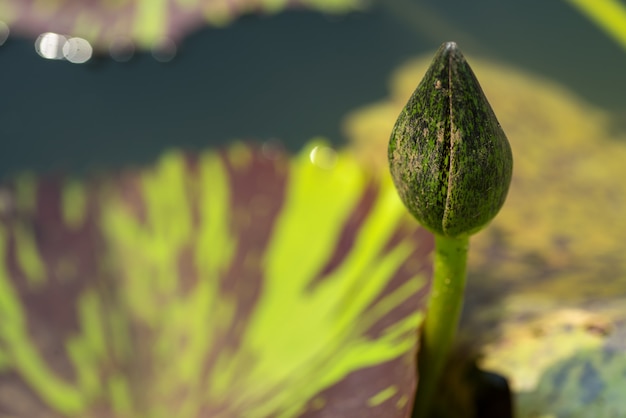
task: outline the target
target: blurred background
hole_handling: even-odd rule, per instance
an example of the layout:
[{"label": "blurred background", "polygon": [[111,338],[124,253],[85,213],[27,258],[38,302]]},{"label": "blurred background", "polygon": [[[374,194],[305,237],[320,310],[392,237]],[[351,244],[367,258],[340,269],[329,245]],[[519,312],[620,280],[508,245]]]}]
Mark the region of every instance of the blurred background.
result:
[{"label": "blurred background", "polygon": [[94,46],[93,56],[83,64],[43,58],[35,51],[36,25],[29,29],[27,19],[16,25],[15,9],[31,3],[44,20],[46,2],[20,2],[1,0],[0,5],[0,53],[0,173],[2,177],[26,169],[80,172],[86,169],[149,162],[165,149],[175,147],[198,149],[238,139],[282,141],[290,150],[298,150],[309,138],[322,135],[336,145],[346,141],[341,121],[351,110],[387,97],[392,70],[411,58],[432,52],[444,41],[455,40],[466,55],[484,57],[555,80],[613,116],[612,130],[626,130],[626,95],[624,91],[626,56],[621,45],[566,1],[484,2],[393,0],[358,3],[336,0],[347,9],[325,2],[326,8],[299,5],[258,13],[255,9],[216,24],[191,25],[159,50],[134,46],[116,52]]},{"label": "blurred background", "polygon": [[[556,416],[626,416],[622,377],[614,370],[626,370],[626,259],[624,255],[626,176],[626,0],[567,0],[518,2],[441,0],[283,0],[0,0],[0,180],[22,171],[78,173],[148,163],[169,148],[200,150],[240,140],[279,143],[295,153],[314,137],[323,137],[338,147],[348,144],[375,169],[387,173],[385,146],[395,118],[423,74],[436,48],[444,41],[456,41],[472,66],[512,144],[515,161],[514,176],[507,203],[494,222],[472,240],[465,318],[461,328],[485,358],[483,366],[507,376],[518,396],[519,417],[537,417],[539,411],[559,412]],[[558,392],[564,379],[580,386]],[[327,209],[337,194],[316,203]],[[580,375],[591,366],[595,374]]]}]

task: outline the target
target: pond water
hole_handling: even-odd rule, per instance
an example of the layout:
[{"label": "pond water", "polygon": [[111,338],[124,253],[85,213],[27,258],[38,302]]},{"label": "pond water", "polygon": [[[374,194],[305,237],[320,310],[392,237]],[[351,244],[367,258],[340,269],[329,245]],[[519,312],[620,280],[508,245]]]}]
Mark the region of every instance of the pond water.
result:
[{"label": "pond water", "polygon": [[245,16],[224,29],[204,28],[186,38],[172,62],[160,63],[149,54],[136,54],[129,62],[121,63],[104,56],[80,65],[41,59],[35,52],[32,39],[25,40],[12,36],[0,49],[0,177],[25,169],[74,171],[149,161],[162,151],[172,147],[196,149],[237,139],[278,140],[294,151],[313,136],[324,136],[336,145],[345,141],[341,129],[342,118],[352,109],[386,97],[391,71],[411,57],[432,52],[442,41],[455,40],[467,55],[487,56],[563,83],[587,100],[613,113],[617,120],[626,116],[626,51],[564,1],[484,2],[387,0],[364,11],[337,16],[295,10],[273,16]]}]

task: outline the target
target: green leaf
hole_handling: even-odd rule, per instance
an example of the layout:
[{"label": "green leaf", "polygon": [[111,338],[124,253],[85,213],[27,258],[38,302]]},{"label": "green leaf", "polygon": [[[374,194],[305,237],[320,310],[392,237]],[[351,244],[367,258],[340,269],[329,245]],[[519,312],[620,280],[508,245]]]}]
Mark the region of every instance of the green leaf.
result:
[{"label": "green leaf", "polygon": [[421,324],[431,272],[432,236],[407,217],[388,178],[373,178],[347,153],[337,153],[319,141],[292,159],[279,152],[238,144],[218,152],[212,151],[193,156],[178,152],[166,153],[153,167],[117,172],[108,177],[89,180],[22,176],[0,188],[0,412],[10,416],[47,417],[328,417],[332,416],[407,417],[415,387],[415,359],[417,328]]},{"label": "green leaf", "polygon": [[568,2],[594,23],[624,48],[626,48],[626,7],[618,0],[597,0],[592,2],[581,0],[568,0]]}]

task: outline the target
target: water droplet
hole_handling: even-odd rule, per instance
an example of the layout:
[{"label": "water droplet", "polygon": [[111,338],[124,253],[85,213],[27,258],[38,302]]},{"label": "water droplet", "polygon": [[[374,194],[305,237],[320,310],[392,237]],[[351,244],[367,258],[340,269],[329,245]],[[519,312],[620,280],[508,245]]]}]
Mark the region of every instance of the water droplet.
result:
[{"label": "water droplet", "polygon": [[315,165],[321,168],[326,169],[331,169],[335,166],[337,159],[337,154],[335,150],[329,147],[325,146],[316,146],[311,150],[310,155],[310,161]]}]

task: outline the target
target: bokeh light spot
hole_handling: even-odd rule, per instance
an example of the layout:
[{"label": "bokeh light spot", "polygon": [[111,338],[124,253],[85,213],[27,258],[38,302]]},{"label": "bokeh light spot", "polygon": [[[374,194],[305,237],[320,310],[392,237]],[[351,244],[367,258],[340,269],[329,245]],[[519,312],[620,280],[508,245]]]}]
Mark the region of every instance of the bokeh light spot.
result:
[{"label": "bokeh light spot", "polygon": [[281,142],[277,139],[270,139],[262,144],[261,150],[264,157],[271,160],[275,160],[279,158],[284,152]]},{"label": "bokeh light spot", "polygon": [[47,59],[64,59],[63,49],[68,39],[62,35],[50,32],[48,32],[40,35],[35,42],[35,49],[40,56]]},{"label": "bokeh light spot", "polygon": [[89,42],[83,38],[73,37],[68,40],[63,46],[63,56],[69,61],[73,63],[80,64],[84,63],[90,59],[93,53],[93,49]]},{"label": "bokeh light spot", "polygon": [[160,62],[168,62],[172,60],[175,56],[177,52],[177,47],[175,43],[171,39],[167,38],[163,38],[152,50],[152,54],[155,59]]},{"label": "bokeh light spot", "polygon": [[130,60],[133,56],[135,52],[135,46],[130,38],[118,38],[111,43],[109,47],[109,53],[112,59],[118,62],[126,62]]},{"label": "bokeh light spot", "polygon": [[0,46],[1,46],[5,43],[9,36],[10,32],[10,30],[7,24],[0,20]]}]

